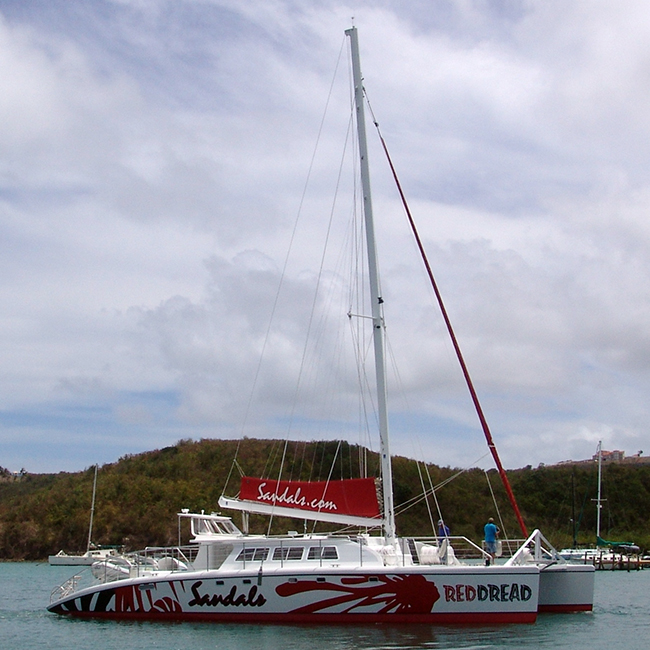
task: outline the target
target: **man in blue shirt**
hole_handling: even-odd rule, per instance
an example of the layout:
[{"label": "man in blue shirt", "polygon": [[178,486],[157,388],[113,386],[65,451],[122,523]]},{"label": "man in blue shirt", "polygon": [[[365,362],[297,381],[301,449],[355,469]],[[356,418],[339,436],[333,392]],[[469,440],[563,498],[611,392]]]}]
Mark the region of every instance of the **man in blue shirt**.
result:
[{"label": "man in blue shirt", "polygon": [[494,523],[494,519],[490,517],[487,524],[484,527],[485,551],[490,555],[490,559],[486,560],[486,565],[489,566],[491,562],[494,562],[497,549],[497,538],[500,532],[498,527]]},{"label": "man in blue shirt", "polygon": [[438,536],[443,538],[451,536],[450,535],[450,530],[448,526],[446,525],[442,519],[441,518],[438,522]]}]

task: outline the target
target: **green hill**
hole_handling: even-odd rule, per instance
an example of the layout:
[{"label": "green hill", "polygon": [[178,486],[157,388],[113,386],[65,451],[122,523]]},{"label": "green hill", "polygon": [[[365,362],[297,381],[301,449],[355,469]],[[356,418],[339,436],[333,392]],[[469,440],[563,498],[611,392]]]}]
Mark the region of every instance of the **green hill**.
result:
[{"label": "green hill", "polygon": [[[377,475],[378,455],[345,442],[285,443],[281,441],[245,439],[241,442],[228,440],[182,441],[171,447],[119,459],[99,468],[94,524],[93,542],[103,545],[123,545],[129,550],[178,543],[177,514],[182,508],[210,512],[218,510],[218,500],[228,479],[227,495],[235,495],[240,477],[237,471],[232,472],[235,453],[240,470],[251,476],[276,476],[282,462],[284,479],[317,479],[357,477],[362,466],[371,477]],[[62,549],[72,553],[86,550],[94,468],[77,473],[25,474],[15,478],[4,472],[0,478],[0,559],[40,560]],[[581,464],[519,469],[508,473],[529,530],[539,527],[558,548],[572,543],[572,472],[574,487],[576,520],[581,516],[579,541],[592,544],[595,540],[596,465]],[[480,541],[487,516],[497,516],[492,491],[510,537],[521,537],[497,475],[476,469],[464,472],[435,492],[443,514],[453,534],[462,535]],[[632,540],[646,549],[650,546],[650,466],[628,466],[612,464],[604,468],[602,534],[606,538]],[[438,485],[458,473],[454,469],[420,464],[400,456],[393,460],[395,501],[397,508],[422,494],[422,483]],[[397,517],[399,534],[419,536],[432,534],[430,519],[438,520],[435,504],[430,499],[431,518],[426,503],[420,500]],[[302,530],[303,522],[274,519],[272,532]],[[251,532],[265,532],[268,519],[251,516]]]}]

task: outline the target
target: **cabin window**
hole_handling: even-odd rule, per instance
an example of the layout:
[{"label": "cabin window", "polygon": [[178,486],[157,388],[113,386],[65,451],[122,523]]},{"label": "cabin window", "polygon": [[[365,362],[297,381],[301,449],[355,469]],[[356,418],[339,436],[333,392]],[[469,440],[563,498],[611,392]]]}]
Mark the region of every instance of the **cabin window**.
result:
[{"label": "cabin window", "polygon": [[338,559],[338,554],[336,546],[325,546],[321,547],[309,547],[308,558],[310,560],[334,560]]},{"label": "cabin window", "polygon": [[192,522],[196,524],[196,534],[209,535],[213,535],[219,533],[218,529],[214,523],[208,520],[197,519]]},{"label": "cabin window", "polygon": [[247,548],[243,549],[237,557],[235,561],[264,561],[268,558],[269,552],[269,547],[261,547],[259,548]]},{"label": "cabin window", "polygon": [[212,519],[195,517],[197,518],[192,518],[192,532],[196,535],[223,535],[228,534],[235,535],[240,532],[234,524],[230,520],[226,519],[218,521]]},{"label": "cabin window", "polygon": [[291,546],[289,547],[279,547],[274,549],[273,560],[280,561],[286,560],[293,561],[300,561],[303,555],[304,547]]},{"label": "cabin window", "polygon": [[237,534],[240,532],[238,528],[230,521],[223,521],[222,523],[223,527],[227,533],[232,534]]}]

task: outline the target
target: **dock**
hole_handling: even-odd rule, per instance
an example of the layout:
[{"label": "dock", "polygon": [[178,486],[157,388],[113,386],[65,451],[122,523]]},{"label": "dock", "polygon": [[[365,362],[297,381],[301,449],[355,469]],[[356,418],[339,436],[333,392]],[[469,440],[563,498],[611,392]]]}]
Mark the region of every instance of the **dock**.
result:
[{"label": "dock", "polygon": [[629,555],[610,553],[606,553],[592,558],[592,562],[597,570],[607,570],[636,571],[641,570],[646,568],[650,568],[650,558],[639,555]]}]

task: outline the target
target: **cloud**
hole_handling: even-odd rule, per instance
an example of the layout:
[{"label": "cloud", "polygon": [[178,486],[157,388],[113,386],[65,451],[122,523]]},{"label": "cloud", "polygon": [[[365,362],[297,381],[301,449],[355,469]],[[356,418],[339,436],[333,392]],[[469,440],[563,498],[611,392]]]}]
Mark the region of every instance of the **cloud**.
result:
[{"label": "cloud", "polygon": [[[517,466],[592,456],[597,441],[632,452],[647,446],[649,228],[648,224],[648,23],[645,3],[627,0],[612,7],[575,1],[492,3],[447,0],[432,11],[428,3],[262,2],[64,2],[5,3],[0,11],[0,328],[3,466],[39,471],[76,469],[189,437],[253,435],[366,438],[347,411],[372,410],[371,401],[357,402],[358,374],[349,357],[349,299],[341,292],[352,256],[342,225],[328,226],[330,214],[346,214],[350,183],[338,171],[349,118],[344,31],[353,15],[359,27],[366,89],[400,176],[472,375],[506,465]],[[414,436],[427,460],[459,466],[483,456],[480,430],[374,135],[370,155],[389,343],[395,452],[412,454]],[[329,102],[316,156],[312,156],[325,104]],[[367,339],[359,338],[356,354],[368,356]],[[332,255],[322,258],[321,243],[329,236]]]}]

